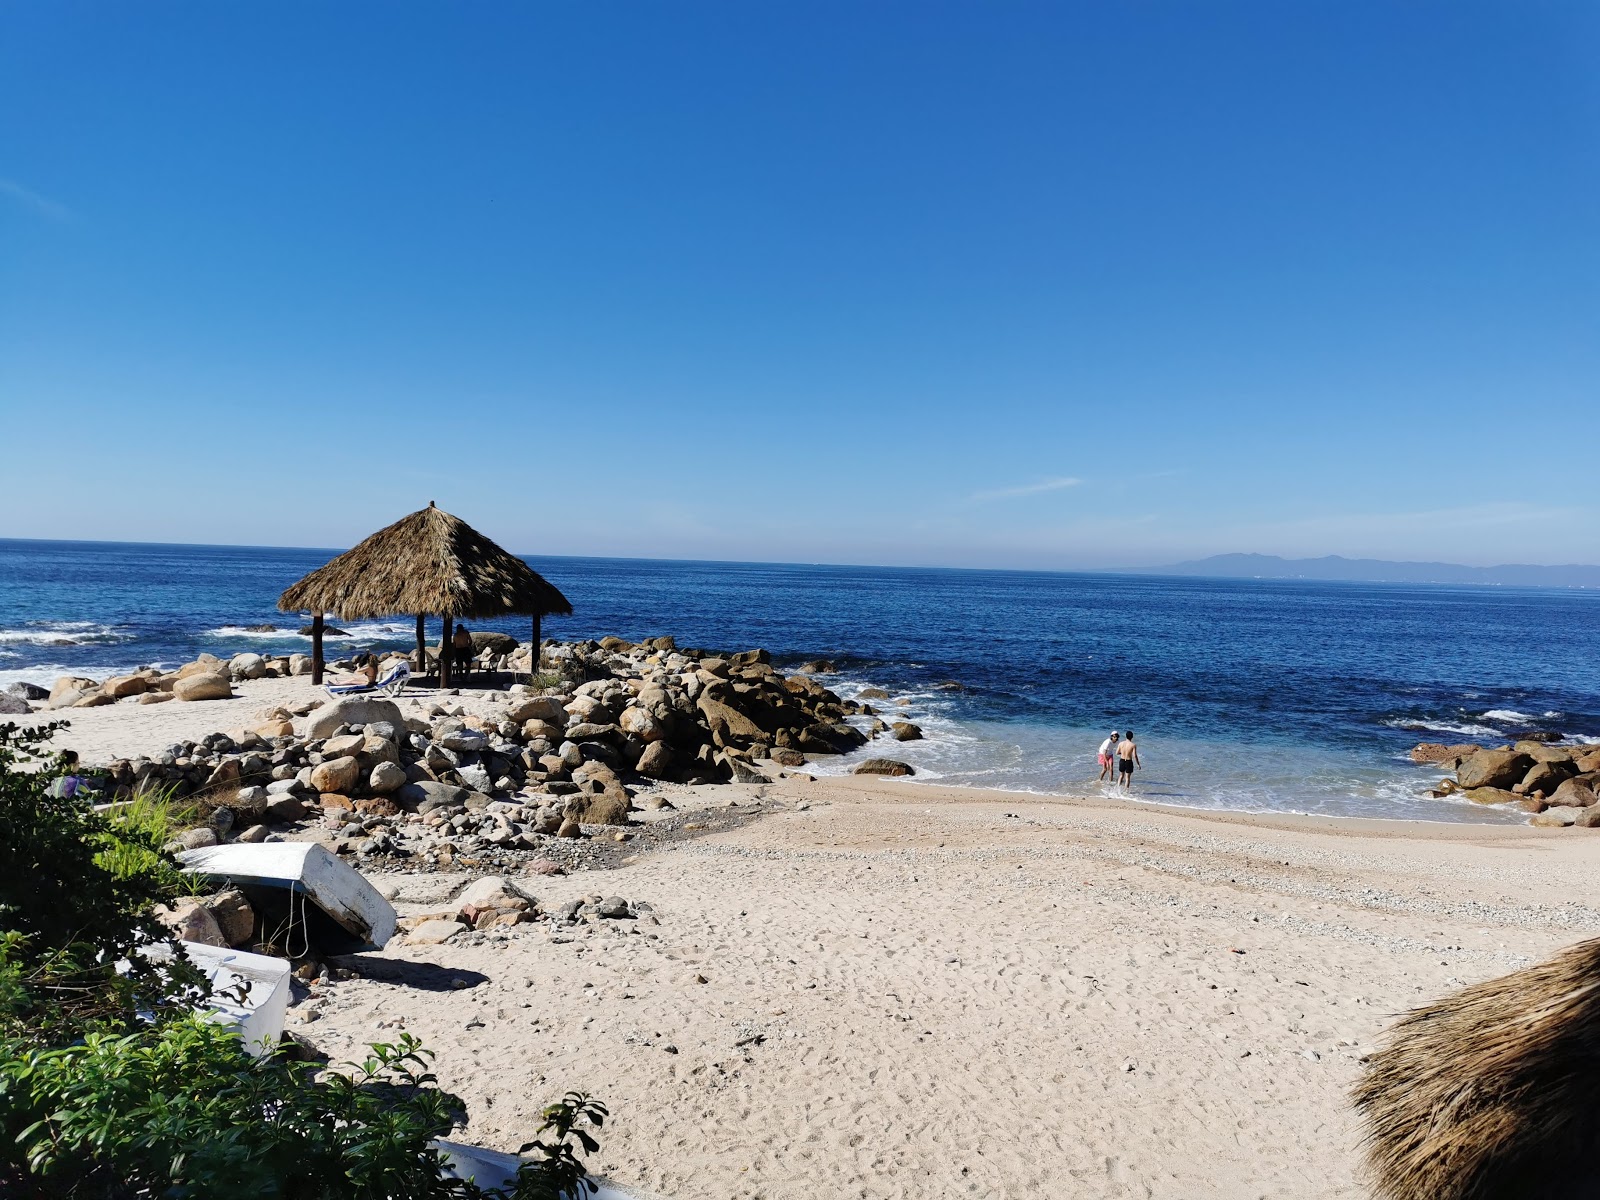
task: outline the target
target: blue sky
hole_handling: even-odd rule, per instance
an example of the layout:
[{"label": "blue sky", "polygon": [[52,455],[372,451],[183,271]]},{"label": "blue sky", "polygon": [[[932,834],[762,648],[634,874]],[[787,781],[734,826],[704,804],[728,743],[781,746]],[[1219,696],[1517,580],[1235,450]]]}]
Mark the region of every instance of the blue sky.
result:
[{"label": "blue sky", "polygon": [[14,4],[0,7],[0,401],[7,441],[0,535],[343,546],[432,499],[520,552],[811,561],[1067,567],[1157,563],[1222,551],[1529,562],[1595,561],[1600,509],[1587,446],[1600,413],[1600,7],[1587,3],[1150,2],[1070,4]]}]

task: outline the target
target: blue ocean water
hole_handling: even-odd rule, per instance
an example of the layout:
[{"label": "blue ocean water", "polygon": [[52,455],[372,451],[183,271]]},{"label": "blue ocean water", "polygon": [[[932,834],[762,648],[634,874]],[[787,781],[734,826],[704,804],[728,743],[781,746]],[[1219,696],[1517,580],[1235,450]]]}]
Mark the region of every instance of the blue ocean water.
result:
[{"label": "blue ocean water", "polygon": [[[784,664],[829,657],[839,668],[826,682],[845,695],[876,685],[892,696],[875,704],[923,725],[928,739],[892,747],[927,779],[1045,793],[1093,791],[1095,747],[1112,727],[1137,730],[1146,767],[1135,779],[1135,796],[1190,806],[1484,821],[1522,818],[1424,794],[1438,772],[1410,765],[1405,752],[1419,740],[1499,740],[1534,727],[1600,741],[1600,594],[1571,591],[1046,573],[561,558],[528,559],[573,601],[573,617],[546,619],[545,636],[642,638],[671,632],[684,645],[733,650],[763,646]],[[325,550],[0,540],[0,684],[17,678],[46,683],[66,672],[100,675],[146,663],[176,664],[198,653],[304,649],[300,617],[275,611],[278,593],[336,552]],[[349,649],[411,644],[411,620],[349,624]],[[526,621],[476,625],[527,637]],[[258,623],[280,626],[275,634],[244,632]]]}]

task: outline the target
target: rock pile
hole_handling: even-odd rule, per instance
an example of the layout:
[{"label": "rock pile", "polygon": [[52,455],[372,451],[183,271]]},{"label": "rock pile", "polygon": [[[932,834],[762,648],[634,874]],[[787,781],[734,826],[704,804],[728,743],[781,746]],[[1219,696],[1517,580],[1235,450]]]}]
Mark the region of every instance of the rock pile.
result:
[{"label": "rock pile", "polygon": [[1533,825],[1600,827],[1600,744],[1558,745],[1545,738],[1528,738],[1496,748],[1485,748],[1472,744],[1445,745],[1424,742],[1411,752],[1413,762],[1434,763],[1455,773],[1453,778],[1445,778],[1433,792],[1434,796],[1459,795],[1475,803],[1513,805],[1532,814]]},{"label": "rock pile", "polygon": [[241,653],[226,661],[208,653],[172,672],[149,667],[98,682],[89,678],[66,676],[57,679],[50,691],[42,697],[42,710],[95,707],[130,699],[145,704],[174,700],[194,701],[232,698],[232,683],[241,680],[311,674],[311,658],[303,654],[269,657],[254,653]]},{"label": "rock pile", "polygon": [[[450,696],[407,704],[365,695],[260,710],[251,727],[172,745],[160,754],[114,761],[88,783],[116,799],[155,789],[200,798],[209,812],[208,824],[180,836],[185,849],[233,838],[257,841],[276,836],[270,826],[321,815],[338,833],[337,848],[356,856],[389,855],[448,863],[462,857],[535,850],[553,837],[580,837],[597,826],[627,826],[635,791],[642,781],[763,783],[775,768],[802,766],[810,755],[844,753],[869,740],[847,718],[872,714],[867,706],[841,698],[804,674],[780,674],[764,649],[723,656],[677,648],[670,637],[637,644],[612,639],[545,646],[543,657],[563,674],[550,688],[524,685],[479,694],[489,709],[470,713]],[[239,655],[227,669],[268,670],[272,660]],[[208,674],[176,672],[176,684]],[[911,773],[904,764],[892,763],[893,774]]]}]

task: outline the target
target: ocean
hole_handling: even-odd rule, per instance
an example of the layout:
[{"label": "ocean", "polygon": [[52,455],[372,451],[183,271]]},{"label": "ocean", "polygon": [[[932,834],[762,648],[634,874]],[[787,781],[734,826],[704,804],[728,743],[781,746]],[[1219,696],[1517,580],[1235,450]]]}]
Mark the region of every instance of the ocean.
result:
[{"label": "ocean", "polygon": [[[781,666],[826,657],[838,668],[823,681],[846,697],[877,686],[892,697],[875,703],[923,726],[927,740],[871,748],[914,764],[918,779],[1043,794],[1096,791],[1095,748],[1112,728],[1136,730],[1145,768],[1135,776],[1135,798],[1207,809],[1283,811],[1456,821],[1520,821],[1525,817],[1425,794],[1440,772],[1410,764],[1406,752],[1420,740],[1497,742],[1534,728],[1600,741],[1600,592],[1027,572],[539,557],[527,560],[572,600],[573,616],[545,619],[544,636],[569,640],[614,634],[631,640],[671,633],[681,645],[728,650],[765,647]],[[0,540],[0,684],[80,673],[97,677],[145,664],[172,666],[198,654],[305,649],[301,618],[275,610],[280,591],[336,553],[332,550]],[[351,637],[330,641],[330,654],[413,643],[413,621],[403,618],[343,625]],[[527,638],[527,621],[470,623]]]}]

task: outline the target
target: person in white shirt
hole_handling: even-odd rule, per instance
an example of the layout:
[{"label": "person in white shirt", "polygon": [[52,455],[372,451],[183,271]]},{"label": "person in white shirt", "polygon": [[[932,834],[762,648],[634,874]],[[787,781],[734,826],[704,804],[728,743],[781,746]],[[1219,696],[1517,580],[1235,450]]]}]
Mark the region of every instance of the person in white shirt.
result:
[{"label": "person in white shirt", "polygon": [[1098,751],[1098,760],[1101,770],[1098,782],[1103,782],[1109,777],[1115,783],[1115,757],[1114,753],[1119,737],[1118,731],[1113,730],[1110,736],[1100,744]]}]

